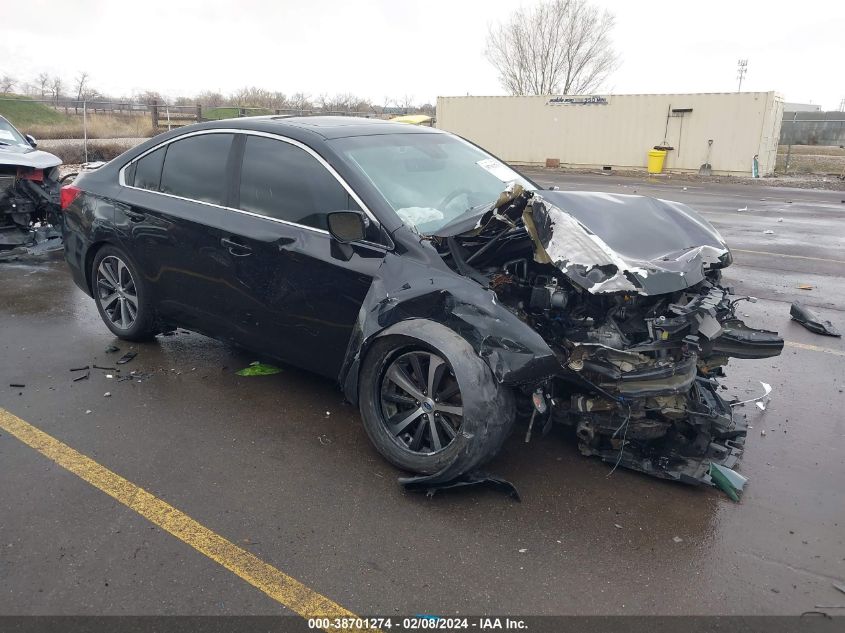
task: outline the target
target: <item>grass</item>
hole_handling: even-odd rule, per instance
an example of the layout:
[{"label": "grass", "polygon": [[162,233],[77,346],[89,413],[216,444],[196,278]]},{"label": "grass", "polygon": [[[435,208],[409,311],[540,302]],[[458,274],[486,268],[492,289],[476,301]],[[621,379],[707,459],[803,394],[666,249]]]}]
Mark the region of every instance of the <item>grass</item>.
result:
[{"label": "grass", "polygon": [[[235,107],[218,107],[214,108],[203,109],[202,115],[204,120],[218,120],[238,117],[239,108]],[[253,108],[248,108],[245,114],[249,116],[273,115],[274,111],[269,109]]]},{"label": "grass", "polygon": [[[788,174],[795,174],[838,175],[845,173],[845,148],[837,146],[815,146],[793,145],[790,154],[789,169]],[[777,173],[785,173],[785,166],[788,147],[781,145],[778,152],[775,169]]]},{"label": "grass", "polygon": [[[83,137],[83,117],[80,109],[78,114],[65,114],[45,104],[32,101],[25,97],[17,95],[9,95],[14,101],[0,99],[0,114],[6,118],[23,133],[32,135],[37,139],[66,139]],[[87,130],[88,138],[137,138],[154,136],[150,115],[134,115],[94,114],[88,113],[87,118]]]},{"label": "grass", "polygon": [[[24,96],[9,94],[4,95],[4,99],[0,99],[0,114],[7,119],[16,127],[22,129],[34,125],[55,125],[70,122],[71,118],[62,114],[46,104],[34,102]],[[6,97],[16,100],[5,100]]]},{"label": "grass", "polygon": [[[88,114],[87,119],[87,137],[95,139],[126,138],[134,138],[149,137],[155,135],[149,115],[120,115]],[[27,126],[26,130],[20,130],[31,134],[38,139],[78,139],[83,137],[83,124],[81,115],[77,117],[71,117],[70,121],[56,124],[36,125]]]},{"label": "grass", "polygon": [[[845,147],[833,145],[832,146],[814,145],[793,145],[791,148],[791,155],[812,155],[841,156],[845,157]],[[789,151],[788,145],[780,145],[778,149],[778,153],[785,154]]]},{"label": "grass", "polygon": [[[106,141],[102,142],[89,143],[87,160],[90,162],[99,161],[109,161],[122,153],[132,146],[123,143]],[[44,149],[50,153],[59,157],[64,164],[77,164],[85,162],[84,148],[82,143],[69,141],[67,142],[52,146]]]}]

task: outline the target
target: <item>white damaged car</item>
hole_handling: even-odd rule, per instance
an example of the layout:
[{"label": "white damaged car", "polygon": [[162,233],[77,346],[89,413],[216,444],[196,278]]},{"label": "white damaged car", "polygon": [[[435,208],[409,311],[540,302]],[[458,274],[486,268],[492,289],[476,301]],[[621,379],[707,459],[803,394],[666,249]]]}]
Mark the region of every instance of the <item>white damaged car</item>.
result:
[{"label": "white damaged car", "polygon": [[0,260],[26,253],[41,252],[61,245],[61,236],[52,226],[57,220],[60,207],[60,178],[59,167],[62,162],[57,156],[37,149],[35,139],[28,135],[23,135],[7,120],[0,115]]}]

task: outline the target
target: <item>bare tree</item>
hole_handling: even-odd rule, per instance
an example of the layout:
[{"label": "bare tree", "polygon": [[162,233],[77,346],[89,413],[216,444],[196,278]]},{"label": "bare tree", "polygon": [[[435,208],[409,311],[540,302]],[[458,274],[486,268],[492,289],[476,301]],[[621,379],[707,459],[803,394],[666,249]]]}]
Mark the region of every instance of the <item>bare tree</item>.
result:
[{"label": "bare tree", "polygon": [[57,106],[61,96],[61,92],[63,88],[63,82],[59,76],[55,76],[52,80],[50,87],[51,95],[55,102]]},{"label": "bare tree", "polygon": [[146,105],[150,105],[154,103],[162,104],[165,103],[164,97],[158,92],[154,90],[142,90],[135,95],[138,102]]},{"label": "bare tree", "polygon": [[83,70],[76,78],[76,101],[82,101],[82,99],[85,95],[85,91],[87,87],[88,79],[88,74]]},{"label": "bare tree", "polygon": [[0,79],[0,90],[3,94],[7,94],[11,92],[12,88],[16,85],[17,82],[15,78],[5,73]]},{"label": "bare tree", "polygon": [[410,113],[415,110],[415,100],[413,95],[404,94],[404,96],[397,100],[397,106],[403,109],[404,113],[406,114]]},{"label": "bare tree", "polygon": [[37,77],[37,81],[40,91],[42,100],[44,99],[50,82],[50,78],[49,74],[45,72],[41,72]]},{"label": "bare tree", "polygon": [[294,109],[299,110],[309,110],[314,108],[309,94],[298,92],[292,95],[289,100],[289,106]]},{"label": "bare tree", "polygon": [[204,91],[197,95],[195,101],[202,104],[207,107],[217,108],[225,103],[225,99],[221,92],[213,91]]},{"label": "bare tree", "polygon": [[512,13],[507,22],[490,27],[485,55],[498,71],[501,85],[513,95],[582,94],[597,89],[616,67],[618,59],[609,38],[615,21],[612,15],[589,4],[587,0],[545,0],[530,9],[521,8]]}]

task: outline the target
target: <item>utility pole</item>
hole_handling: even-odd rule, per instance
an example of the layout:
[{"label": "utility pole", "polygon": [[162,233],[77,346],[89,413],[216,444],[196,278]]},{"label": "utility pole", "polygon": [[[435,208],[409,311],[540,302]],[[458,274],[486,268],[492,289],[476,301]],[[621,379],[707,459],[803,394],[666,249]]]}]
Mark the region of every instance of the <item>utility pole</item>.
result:
[{"label": "utility pole", "polygon": [[738,88],[737,92],[740,92],[743,79],[747,72],[748,59],[739,59],[737,65]]},{"label": "utility pole", "polygon": [[845,98],[844,98],[840,101],[839,110],[839,111],[844,112],[845,112]]}]

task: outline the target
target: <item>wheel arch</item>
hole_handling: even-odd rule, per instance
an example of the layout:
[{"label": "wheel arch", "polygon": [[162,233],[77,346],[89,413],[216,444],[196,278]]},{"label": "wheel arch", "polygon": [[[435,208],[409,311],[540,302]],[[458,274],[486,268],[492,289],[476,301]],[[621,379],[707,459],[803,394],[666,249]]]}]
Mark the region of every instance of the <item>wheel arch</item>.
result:
[{"label": "wheel arch", "polygon": [[93,296],[94,291],[93,287],[92,272],[93,263],[96,256],[99,251],[106,246],[120,247],[118,244],[104,239],[92,243],[87,249],[84,257],[83,270],[85,277],[86,286],[90,295]]},{"label": "wheel arch", "polygon": [[[463,423],[457,439],[460,447],[453,460],[440,471],[429,476],[430,481],[450,480],[463,473],[473,469],[495,455],[512,428],[515,418],[515,407],[512,389],[498,381],[490,367],[467,340],[456,331],[443,324],[423,318],[412,318],[395,323],[373,336],[360,357],[363,368],[374,343],[394,337],[419,341],[422,349],[432,349],[443,355],[451,366],[460,387],[463,409]],[[356,369],[356,398],[361,402],[361,388]]]}]

